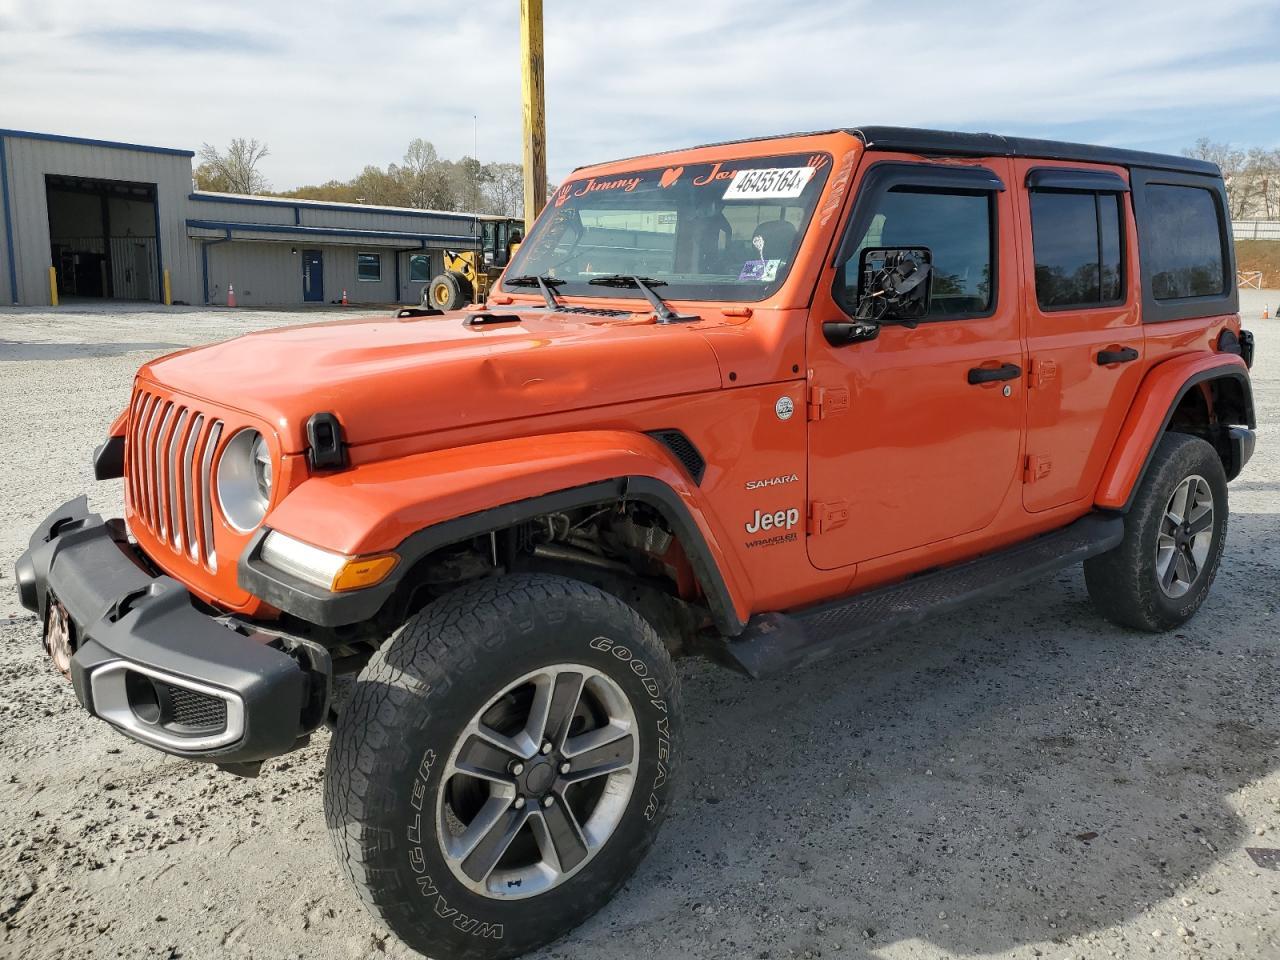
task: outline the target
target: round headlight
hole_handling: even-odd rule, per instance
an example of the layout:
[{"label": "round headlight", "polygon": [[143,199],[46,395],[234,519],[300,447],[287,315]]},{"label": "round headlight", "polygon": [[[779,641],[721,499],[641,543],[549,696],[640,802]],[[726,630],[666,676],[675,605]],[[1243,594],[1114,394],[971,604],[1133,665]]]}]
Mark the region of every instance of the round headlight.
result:
[{"label": "round headlight", "polygon": [[271,454],[263,436],[255,430],[245,429],[233,436],[222,453],[217,472],[217,494],[222,514],[232,526],[243,533],[257,529],[264,518],[270,501],[273,475]]}]

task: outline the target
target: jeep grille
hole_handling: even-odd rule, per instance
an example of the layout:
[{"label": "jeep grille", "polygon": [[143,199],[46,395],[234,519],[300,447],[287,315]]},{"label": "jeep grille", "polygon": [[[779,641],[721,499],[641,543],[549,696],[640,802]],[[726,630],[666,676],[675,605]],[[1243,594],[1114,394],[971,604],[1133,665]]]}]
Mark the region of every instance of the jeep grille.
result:
[{"label": "jeep grille", "polygon": [[126,492],[133,515],[161,543],[212,571],[216,569],[211,491],[212,462],[224,429],[223,422],[191,407],[139,389],[133,397],[126,440]]}]

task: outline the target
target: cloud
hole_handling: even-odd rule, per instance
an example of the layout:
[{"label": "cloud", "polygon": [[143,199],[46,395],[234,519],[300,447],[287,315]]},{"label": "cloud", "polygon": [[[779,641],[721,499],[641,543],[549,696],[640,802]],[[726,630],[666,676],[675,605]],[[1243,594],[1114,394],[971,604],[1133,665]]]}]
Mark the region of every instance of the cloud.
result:
[{"label": "cloud", "polygon": [[281,51],[282,45],[269,39],[231,30],[204,30],[173,28],[110,27],[84,31],[74,34],[72,40],[106,48],[116,53],[124,52],[173,51],[188,54],[217,54],[229,52],[261,53]]},{"label": "cloud", "polygon": [[[653,0],[630,7],[600,0],[546,0],[548,162],[555,181],[580,164],[715,140],[874,123],[933,126],[1085,140],[1174,151],[1203,135],[1266,146],[1280,145],[1280,103],[1272,60],[1280,44],[1280,8],[1265,0],[1217,0],[1210,14],[1200,0],[1045,2],[923,0],[898,6],[867,0]],[[278,188],[352,175],[365,165],[398,161],[411,138],[425,136],[447,157],[472,153],[474,133],[482,160],[519,159],[521,127],[518,5],[507,0],[471,0],[463,17],[446,4],[398,0],[363,5],[247,0],[177,6],[166,0],[120,0],[110,5],[61,0],[0,0],[0,16],[10,23],[0,65],[0,125],[187,147],[248,135],[270,143],[266,174]]]}]

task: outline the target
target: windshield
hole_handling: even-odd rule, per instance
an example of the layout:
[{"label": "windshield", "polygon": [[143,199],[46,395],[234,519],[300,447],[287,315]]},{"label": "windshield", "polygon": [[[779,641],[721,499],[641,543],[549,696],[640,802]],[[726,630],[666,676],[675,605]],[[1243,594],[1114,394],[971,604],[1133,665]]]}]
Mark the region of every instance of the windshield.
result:
[{"label": "windshield", "polygon": [[825,153],[752,158],[630,171],[614,175],[573,180],[561,186],[512,261],[505,276],[541,276],[559,279],[556,293],[597,297],[640,296],[640,292],[590,285],[590,279],[614,275],[637,276],[663,282],[659,293],[665,299],[756,301],[773,294],[786,279],[826,177],[831,158]]}]

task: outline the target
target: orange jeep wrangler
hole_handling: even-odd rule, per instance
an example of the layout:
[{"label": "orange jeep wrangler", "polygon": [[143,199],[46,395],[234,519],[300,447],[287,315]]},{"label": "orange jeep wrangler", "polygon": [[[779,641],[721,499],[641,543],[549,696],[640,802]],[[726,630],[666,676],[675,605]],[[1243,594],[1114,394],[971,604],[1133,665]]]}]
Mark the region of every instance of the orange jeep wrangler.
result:
[{"label": "orange jeep wrangler", "polygon": [[1198,160],[1067,143],[870,126],[706,146],[579,169],[555,194],[484,304],[276,329],[156,359],[138,372],[131,400],[95,457],[98,478],[125,478],[125,519],[103,520],[80,497],[49,515],[16,567],[22,602],[41,617],[47,649],[85,709],[139,743],[248,774],[331,723],[324,807],[340,863],[371,912],[410,946],[438,957],[510,957],[557,938],[601,907],[636,867],[662,821],[680,756],[676,656],[701,655],[758,678],[1080,562],[1100,612],[1126,629],[1169,631],[1193,616],[1211,587],[1227,539],[1228,485],[1253,453],[1252,336],[1240,328],[1231,237],[1220,170]]}]

